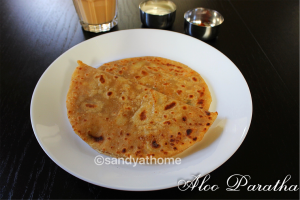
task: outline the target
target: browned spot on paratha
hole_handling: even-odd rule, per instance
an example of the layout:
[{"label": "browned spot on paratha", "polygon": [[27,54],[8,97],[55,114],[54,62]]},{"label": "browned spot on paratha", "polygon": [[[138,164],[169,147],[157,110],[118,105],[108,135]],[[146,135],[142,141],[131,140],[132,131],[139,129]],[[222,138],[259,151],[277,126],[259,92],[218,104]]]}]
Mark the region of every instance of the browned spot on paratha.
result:
[{"label": "browned spot on paratha", "polygon": [[172,102],[171,104],[165,106],[165,110],[167,110],[173,108],[175,105],[176,107],[176,102]]}]

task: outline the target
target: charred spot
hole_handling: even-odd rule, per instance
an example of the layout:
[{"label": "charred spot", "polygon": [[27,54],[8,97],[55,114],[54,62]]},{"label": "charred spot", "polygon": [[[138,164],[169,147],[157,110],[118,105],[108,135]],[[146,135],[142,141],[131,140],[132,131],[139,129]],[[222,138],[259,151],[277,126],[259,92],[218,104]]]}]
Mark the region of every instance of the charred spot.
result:
[{"label": "charred spot", "polygon": [[177,148],[175,147],[172,149],[177,150]]},{"label": "charred spot", "polygon": [[187,135],[189,136],[192,132],[194,130],[190,129],[187,129],[186,132]]},{"label": "charred spot", "polygon": [[119,70],[119,74],[122,74],[124,72],[120,71]]},{"label": "charred spot", "polygon": [[197,79],[196,77],[195,77],[192,78],[196,83]]},{"label": "charred spot", "polygon": [[106,122],[108,119],[110,118],[106,118]]},{"label": "charred spot", "polygon": [[156,140],[153,140],[152,142],[152,146],[153,148],[157,148],[161,146],[158,144],[157,144]]},{"label": "charred spot", "polygon": [[87,121],[85,118],[84,121]]},{"label": "charred spot", "polygon": [[210,116],[210,112],[206,111],[205,112],[207,116]]},{"label": "charred spot", "polygon": [[176,140],[174,139],[170,139],[170,142],[174,142]]},{"label": "charred spot", "polygon": [[96,137],[89,134],[88,135],[93,138],[95,142],[103,141],[104,139],[104,137],[102,136]]},{"label": "charred spot", "polygon": [[172,123],[169,121],[165,121],[164,124],[168,124],[168,125]]},{"label": "charred spot", "polygon": [[213,120],[211,119],[213,118],[209,117],[208,116],[209,120]]},{"label": "charred spot", "polygon": [[177,94],[178,92],[179,96],[182,92],[182,90],[177,90]]},{"label": "charred spot", "polygon": [[117,76],[113,76],[117,79],[119,77]]},{"label": "charred spot", "polygon": [[200,115],[198,116],[201,118],[204,116]]},{"label": "charred spot", "polygon": [[186,110],[188,108],[185,106],[183,106],[183,109]]},{"label": "charred spot", "polygon": [[165,116],[164,114],[164,118],[167,118],[166,114]]},{"label": "charred spot", "polygon": [[188,119],[184,116],[183,118],[182,116],[182,120],[185,121]]},{"label": "charred spot", "polygon": [[181,135],[181,132],[178,132],[178,135]]},{"label": "charred spot", "polygon": [[172,102],[171,104],[165,106],[165,110],[167,110],[173,108],[176,104],[176,102]]},{"label": "charred spot", "polygon": [[139,79],[141,77],[139,76],[135,76],[136,79]]},{"label": "charred spot", "polygon": [[185,87],[185,85],[180,85],[183,87]]},{"label": "charred spot", "polygon": [[151,120],[150,124],[154,124],[153,120],[152,122]]},{"label": "charred spot", "polygon": [[167,142],[165,142],[165,145],[167,145]]},{"label": "charred spot", "polygon": [[146,119],[147,118],[146,114],[146,110],[142,111],[142,113],[140,115],[140,120],[142,120],[142,121]]},{"label": "charred spot", "polygon": [[123,135],[123,131],[121,129],[120,134],[121,135]]},{"label": "charred spot", "polygon": [[125,100],[125,98],[126,97],[122,96],[122,100]]},{"label": "charred spot", "polygon": [[130,136],[130,133],[125,134],[128,136]]},{"label": "charred spot", "polygon": [[169,136],[172,138],[173,138],[173,135]]},{"label": "charred spot", "polygon": [[206,126],[210,126],[210,123],[207,123]]},{"label": "charred spot", "polygon": [[174,146],[174,143],[170,143],[171,146]]},{"label": "charred spot", "polygon": [[112,92],[108,92],[107,95],[110,96],[112,95]]},{"label": "charred spot", "polygon": [[205,102],[203,101],[205,100],[202,99],[198,100],[197,104],[201,104],[201,105]]},{"label": "charred spot", "polygon": [[189,98],[193,98],[193,95],[189,95]]},{"label": "charred spot", "polygon": [[144,71],[141,72],[141,73],[146,76],[147,74],[148,76],[148,73]]},{"label": "charred spot", "polygon": [[90,104],[86,104],[86,107],[93,108],[97,107],[97,105]]},{"label": "charred spot", "polygon": [[101,75],[99,81],[100,79],[100,81],[103,85],[105,83],[105,79],[104,79],[103,75]]},{"label": "charred spot", "polygon": [[204,128],[204,132],[205,131],[208,129]]},{"label": "charred spot", "polygon": [[197,139],[197,137],[194,137],[193,140],[196,141]]}]

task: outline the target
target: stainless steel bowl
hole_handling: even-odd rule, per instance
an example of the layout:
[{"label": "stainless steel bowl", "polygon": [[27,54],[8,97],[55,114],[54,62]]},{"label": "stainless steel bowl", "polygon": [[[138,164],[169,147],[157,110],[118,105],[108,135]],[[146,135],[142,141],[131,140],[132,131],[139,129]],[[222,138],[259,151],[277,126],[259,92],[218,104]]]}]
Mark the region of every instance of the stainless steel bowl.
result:
[{"label": "stainless steel bowl", "polygon": [[143,2],[139,4],[140,13],[140,17],[142,22],[144,26],[151,28],[156,28],[163,29],[170,28],[174,22],[175,21],[176,13],[176,6],[172,1],[166,0],[148,0]]},{"label": "stainless steel bowl", "polygon": [[214,10],[209,9],[200,7],[186,11],[184,15],[185,22],[184,23],[184,29],[186,33],[192,36],[202,40],[211,40],[217,37],[220,27],[224,20],[223,16],[218,12]]}]

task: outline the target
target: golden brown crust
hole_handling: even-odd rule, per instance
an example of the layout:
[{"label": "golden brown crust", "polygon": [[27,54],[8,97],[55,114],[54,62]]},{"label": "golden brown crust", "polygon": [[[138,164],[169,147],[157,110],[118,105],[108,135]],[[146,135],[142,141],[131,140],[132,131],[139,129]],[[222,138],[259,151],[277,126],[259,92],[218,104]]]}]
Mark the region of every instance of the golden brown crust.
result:
[{"label": "golden brown crust", "polygon": [[143,57],[129,58],[106,63],[98,68],[115,75],[121,76],[132,81],[153,89],[175,99],[196,107],[208,110],[212,101],[210,92],[207,85],[201,76],[196,72],[184,64],[164,58],[146,56],[148,57]]},{"label": "golden brown crust", "polygon": [[196,107],[190,106],[147,87],[132,82],[122,77],[113,75],[104,71],[90,67],[78,61],[79,66],[76,69],[73,74],[66,102],[67,106],[68,117],[74,131],[78,135],[94,149],[105,154],[117,157],[122,157],[143,158],[150,156],[157,158],[171,157],[181,152],[202,139],[205,133],[217,117],[217,113],[205,111]]}]

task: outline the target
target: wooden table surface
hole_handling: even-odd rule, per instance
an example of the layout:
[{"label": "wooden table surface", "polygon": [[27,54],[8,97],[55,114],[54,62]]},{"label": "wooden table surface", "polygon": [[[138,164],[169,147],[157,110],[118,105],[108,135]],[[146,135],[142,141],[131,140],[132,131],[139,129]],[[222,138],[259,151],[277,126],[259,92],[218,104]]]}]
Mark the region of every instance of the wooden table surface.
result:
[{"label": "wooden table surface", "polygon": [[[189,9],[196,7],[205,7],[217,10],[225,17],[218,39],[207,43],[226,55],[239,69],[247,81],[251,92],[253,104],[253,114],[250,129],[244,141],[236,153],[221,166],[211,173],[210,184],[217,184],[221,189],[214,192],[200,192],[196,189],[183,192],[176,187],[157,191],[145,192],[133,192],[121,191],[105,188],[88,183],[73,176],[62,169],[49,158],[39,145],[34,135],[30,120],[30,106],[32,94],[38,80],[50,64],[59,56],[75,45],[93,37],[100,35],[83,31],[80,25],[73,5],[71,0],[33,0],[27,1],[15,0],[1,1],[1,72],[1,98],[0,102],[1,112],[0,157],[0,198],[100,198],[169,198],[173,199],[190,198],[216,198],[220,199],[251,198],[271,198],[278,199],[299,198],[299,191],[295,192],[276,191],[270,192],[250,192],[245,190],[238,192],[229,192],[225,190],[227,178],[234,174],[251,175],[251,184],[274,185],[277,180],[283,180],[287,175],[291,175],[291,179],[285,185],[299,185],[299,1],[265,1],[247,0],[243,1],[231,0],[174,0],[178,8],[175,22],[171,30],[177,32],[183,33],[183,13]],[[112,31],[141,28],[138,7],[140,0],[119,0],[119,24]]]}]

